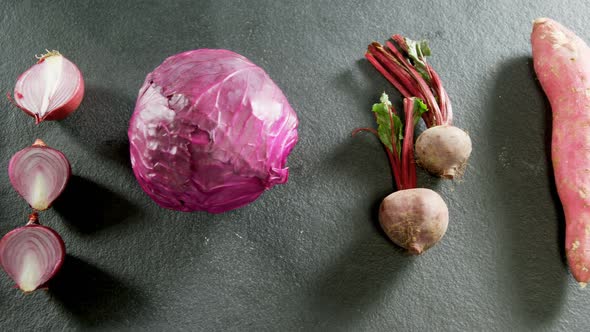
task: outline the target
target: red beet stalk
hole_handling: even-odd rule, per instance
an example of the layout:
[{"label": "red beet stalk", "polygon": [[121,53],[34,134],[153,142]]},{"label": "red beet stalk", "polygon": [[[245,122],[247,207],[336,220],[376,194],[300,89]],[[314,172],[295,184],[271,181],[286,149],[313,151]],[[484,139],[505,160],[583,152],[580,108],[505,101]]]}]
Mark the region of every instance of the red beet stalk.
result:
[{"label": "red beet stalk", "polygon": [[373,105],[373,111],[379,126],[377,130],[370,128],[359,128],[353,131],[353,136],[362,131],[366,131],[372,133],[382,141],[391,166],[394,179],[397,190],[411,189],[416,188],[417,184],[416,169],[414,157],[414,148],[413,144],[414,128],[420,117],[426,110],[426,105],[417,98],[405,98],[403,102],[404,112],[404,121],[402,122],[393,106],[389,101],[387,95],[383,94],[381,98],[381,103]]},{"label": "red beet stalk", "polygon": [[425,41],[417,42],[405,38],[400,35],[394,35],[391,42],[386,42],[386,47],[375,41],[369,45],[364,57],[406,98],[417,97],[425,102],[429,111],[421,115],[428,128],[441,125],[452,125],[452,107],[447,94],[438,75],[426,61],[426,56],[430,55],[430,50]]}]

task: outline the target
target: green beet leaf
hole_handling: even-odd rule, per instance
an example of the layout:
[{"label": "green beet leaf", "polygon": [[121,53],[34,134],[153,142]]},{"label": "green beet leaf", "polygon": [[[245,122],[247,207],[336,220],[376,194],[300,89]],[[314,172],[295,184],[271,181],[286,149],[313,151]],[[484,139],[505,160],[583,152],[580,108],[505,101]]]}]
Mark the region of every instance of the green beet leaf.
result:
[{"label": "green beet leaf", "polygon": [[[398,156],[401,156],[401,142],[403,138],[403,125],[401,119],[394,113],[392,105],[388,98],[387,94],[383,93],[380,99],[381,102],[373,105],[372,110],[375,113],[378,126],[377,131],[380,139],[387,149],[393,153],[393,144],[395,144]],[[393,131],[392,128],[392,123],[393,125]]]}]

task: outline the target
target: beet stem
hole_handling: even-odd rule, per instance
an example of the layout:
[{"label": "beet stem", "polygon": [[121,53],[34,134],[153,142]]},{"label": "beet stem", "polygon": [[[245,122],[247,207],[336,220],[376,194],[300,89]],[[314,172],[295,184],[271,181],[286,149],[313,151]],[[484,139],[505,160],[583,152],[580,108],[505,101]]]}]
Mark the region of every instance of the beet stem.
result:
[{"label": "beet stem", "polygon": [[400,82],[390,73],[385,69],[371,52],[367,51],[365,55],[367,59],[385,78],[405,97],[411,95]]},{"label": "beet stem", "polygon": [[[378,130],[366,127],[353,130],[352,137],[363,131],[369,132],[380,140],[386,152],[391,167],[396,188],[398,190],[412,189],[417,187],[416,170],[416,165],[414,157],[414,128],[417,122],[417,116],[426,112],[428,107],[417,97],[408,98],[404,98],[403,103],[403,117],[399,116],[385,93],[383,93],[381,99],[381,103],[373,105],[373,113],[378,124]],[[389,122],[387,127],[382,125],[385,120]],[[386,113],[389,119],[383,118]],[[382,107],[386,107],[386,111],[382,111]],[[384,138],[389,135],[388,139]]]},{"label": "beet stem", "polygon": [[38,213],[36,212],[30,213],[28,221],[26,225],[37,224],[39,224],[38,215]]},{"label": "beet stem", "polygon": [[363,128],[358,128],[353,131],[351,135],[353,137],[357,135],[358,133],[363,132],[369,132],[376,136],[378,139],[379,137],[378,133],[375,129],[371,128],[366,128],[367,127]]},{"label": "beet stem", "polygon": [[[434,121],[438,124],[442,124],[443,118],[442,113],[438,104],[437,100],[432,91],[431,86],[427,83],[419,72],[411,65],[406,61],[403,62],[405,69],[409,72],[411,76],[414,81],[414,83],[421,92],[422,99],[427,103],[431,116],[434,116]],[[386,44],[388,48],[391,52],[398,52],[395,46],[391,42],[387,41]],[[415,95],[416,97],[420,97],[420,95]]]},{"label": "beet stem", "polygon": [[394,152],[396,153],[392,153],[386,146],[385,149],[388,157],[392,170],[395,183],[398,190],[406,189],[404,184],[402,181],[401,171],[400,166],[400,162],[398,158],[397,157],[396,147],[394,145]]},{"label": "beet stem", "polygon": [[395,128],[394,122],[392,114],[396,114],[395,108],[391,104],[390,107],[391,112],[389,113],[391,133],[392,151],[390,151],[386,148],[387,153],[389,158],[397,188],[406,189],[405,184],[403,180],[403,171],[401,161],[402,154],[398,151],[397,147],[397,143],[393,144],[395,141],[396,143],[399,138],[396,137]]},{"label": "beet stem", "polygon": [[[391,50],[386,49],[380,44],[375,42],[368,47],[373,50],[378,59],[381,63],[392,75],[396,80],[398,85],[402,85],[407,93],[400,92],[404,97],[408,98],[413,96],[417,96],[423,98],[421,90],[414,83],[411,75],[404,64],[399,62],[395,53],[392,53]],[[403,58],[400,60],[405,62]]]},{"label": "beet stem", "polygon": [[427,104],[429,112],[425,112],[422,116],[425,123],[428,128],[439,125],[451,124],[452,120],[452,109],[448,95],[442,84],[440,77],[426,61],[423,55],[419,55],[420,61],[424,63],[430,80],[426,80],[418,71],[408,55],[408,46],[404,37],[400,35],[392,35],[393,43],[389,41],[386,42],[386,47],[376,42],[370,44],[365,55],[369,62],[406,98],[416,97],[421,99]]},{"label": "beet stem", "polygon": [[403,147],[402,153],[406,171],[405,173],[406,189],[416,188],[417,184],[416,173],[416,169],[414,159],[413,139],[414,133],[414,119],[413,115],[415,98],[405,98],[403,102],[404,103],[405,123],[405,129]]}]

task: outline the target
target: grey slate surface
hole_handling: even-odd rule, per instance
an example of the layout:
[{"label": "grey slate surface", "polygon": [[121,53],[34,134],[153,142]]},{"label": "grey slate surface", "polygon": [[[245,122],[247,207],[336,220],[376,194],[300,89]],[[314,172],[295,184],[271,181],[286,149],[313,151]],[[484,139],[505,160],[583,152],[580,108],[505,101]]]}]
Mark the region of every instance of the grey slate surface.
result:
[{"label": "grey slate surface", "polygon": [[[587,330],[590,323],[590,290],[580,290],[567,271],[563,255],[563,218],[548,164],[549,108],[532,72],[529,37],[533,18],[540,16],[554,17],[590,41],[590,3],[583,1],[482,1],[220,1],[0,1],[0,91],[11,92],[16,78],[45,48],[57,49],[78,64],[85,76],[88,91],[79,112],[64,121],[37,125],[1,97],[0,170],[5,170],[10,156],[39,137],[69,156],[75,176],[53,209],[42,214],[42,221],[62,234],[70,255],[50,290],[22,296],[5,274],[0,275],[0,331],[138,330],[169,331],[508,331],[558,331]],[[281,87],[300,116],[300,141],[290,158],[290,183],[273,188],[248,207],[220,215],[178,213],[159,208],[141,191],[130,170],[125,133],[138,90],[146,74],[168,56],[181,51],[203,47],[232,49],[262,66]],[[443,79],[455,108],[456,124],[470,132],[475,147],[467,174],[461,183],[441,182],[420,172],[419,184],[439,190],[449,205],[451,222],[443,242],[420,257],[407,257],[384,237],[376,223],[376,210],[381,199],[392,191],[392,181],[385,155],[376,140],[368,135],[350,138],[352,128],[374,124],[368,107],[386,90],[399,102],[399,95],[362,59],[366,45],[373,40],[384,41],[392,32],[431,40],[432,63]],[[2,234],[25,223],[28,207],[11,188],[5,171],[0,174],[0,230]]]}]

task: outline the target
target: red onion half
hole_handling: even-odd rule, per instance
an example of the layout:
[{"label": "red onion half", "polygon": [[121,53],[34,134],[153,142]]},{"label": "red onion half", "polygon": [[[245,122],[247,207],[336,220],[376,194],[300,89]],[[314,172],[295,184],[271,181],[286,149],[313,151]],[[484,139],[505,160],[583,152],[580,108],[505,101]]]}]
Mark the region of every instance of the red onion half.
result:
[{"label": "red onion half", "polygon": [[62,56],[59,52],[54,50],[47,53],[39,58],[38,62],[18,77],[14,91],[14,103],[26,113],[35,118],[36,123],[46,120],[60,120],[66,117],[78,108],[82,100],[84,93],[84,83],[82,75],[78,68],[74,63]]},{"label": "red onion half", "polygon": [[10,160],[8,169],[10,181],[15,189],[29,204],[34,209],[39,211],[48,209],[52,203],[64,190],[71,173],[70,165],[64,154],[59,151],[49,147],[41,140],[37,139],[33,145],[17,152]]},{"label": "red onion half", "polygon": [[58,272],[62,265],[65,258],[65,246],[63,240],[57,232],[50,228],[39,224],[37,218],[37,214],[33,213],[30,217],[29,223],[26,226],[15,229],[6,234],[0,241],[0,264],[5,271],[15,282],[20,289],[24,292],[31,292],[43,286]]}]

